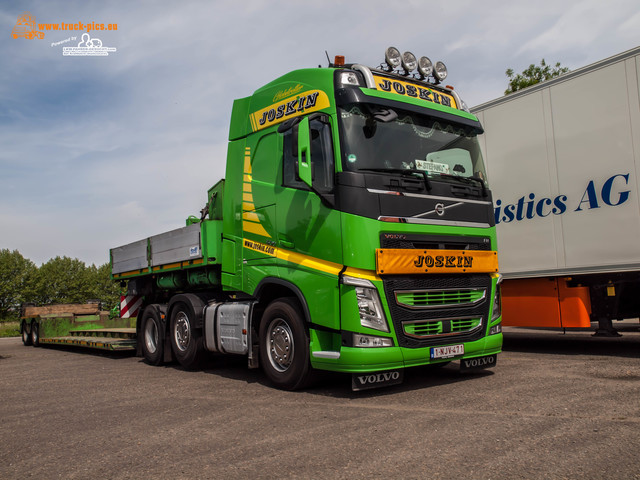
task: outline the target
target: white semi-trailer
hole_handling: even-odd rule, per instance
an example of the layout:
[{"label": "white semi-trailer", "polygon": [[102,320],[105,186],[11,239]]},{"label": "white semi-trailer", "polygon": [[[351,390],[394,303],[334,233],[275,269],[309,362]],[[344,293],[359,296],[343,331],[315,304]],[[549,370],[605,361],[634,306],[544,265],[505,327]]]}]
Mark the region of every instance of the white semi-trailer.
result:
[{"label": "white semi-trailer", "polygon": [[618,335],[611,320],[640,317],[640,102],[639,97],[640,51],[639,47],[537,85],[478,106],[472,109],[484,126],[485,134],[480,140],[493,188],[501,271],[505,279],[502,286],[504,325],[550,327],[587,327],[598,321],[597,335]]}]

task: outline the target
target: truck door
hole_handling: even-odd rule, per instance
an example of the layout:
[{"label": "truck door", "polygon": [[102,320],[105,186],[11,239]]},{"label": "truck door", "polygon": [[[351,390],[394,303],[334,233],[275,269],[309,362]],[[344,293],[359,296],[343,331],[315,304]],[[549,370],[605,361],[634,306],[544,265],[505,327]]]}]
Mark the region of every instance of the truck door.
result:
[{"label": "truck door", "polygon": [[297,129],[288,129],[282,136],[283,165],[282,186],[276,189],[276,216],[277,246],[280,252],[278,265],[281,276],[300,288],[309,306],[313,322],[321,321],[326,326],[339,329],[338,296],[338,276],[343,264],[342,254],[340,213],[331,207],[320,195],[333,193],[335,177],[335,158],[330,118],[325,115],[311,117],[308,124],[309,128],[310,163],[313,185],[312,189],[298,176]]}]

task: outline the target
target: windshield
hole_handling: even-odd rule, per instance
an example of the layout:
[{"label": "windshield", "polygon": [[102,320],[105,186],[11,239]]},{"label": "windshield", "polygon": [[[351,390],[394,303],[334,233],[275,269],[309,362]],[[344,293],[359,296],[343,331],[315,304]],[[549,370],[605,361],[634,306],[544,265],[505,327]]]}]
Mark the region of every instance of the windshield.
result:
[{"label": "windshield", "polygon": [[413,170],[422,175],[424,171],[430,178],[476,178],[486,182],[486,174],[476,134],[472,128],[437,119],[395,109],[385,109],[369,104],[354,104],[340,108],[342,136],[342,163],[344,171],[384,171]]}]

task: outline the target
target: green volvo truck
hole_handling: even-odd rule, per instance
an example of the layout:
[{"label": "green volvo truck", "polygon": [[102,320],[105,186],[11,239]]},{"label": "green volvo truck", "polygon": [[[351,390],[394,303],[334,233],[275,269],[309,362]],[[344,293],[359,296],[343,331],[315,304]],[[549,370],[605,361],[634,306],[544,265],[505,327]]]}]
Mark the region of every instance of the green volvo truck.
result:
[{"label": "green volvo truck", "polygon": [[502,343],[498,264],[492,199],[478,142],[482,127],[451,87],[442,84],[447,72],[444,64],[389,48],[378,68],[346,63],[340,55],[328,68],[302,69],[287,74],[233,103],[225,177],[210,189],[200,217],[188,217],[186,226],[110,250],[113,280],[126,282],[129,297],[142,300],[136,323],[138,347],[147,362],[155,366],[174,359],[187,368],[194,368],[208,352],[245,355],[251,368],[259,366],[274,385],[285,390],[303,388],[314,369],[351,373],[353,390],[400,383],[405,368],[460,360],[461,369],[494,367]]}]

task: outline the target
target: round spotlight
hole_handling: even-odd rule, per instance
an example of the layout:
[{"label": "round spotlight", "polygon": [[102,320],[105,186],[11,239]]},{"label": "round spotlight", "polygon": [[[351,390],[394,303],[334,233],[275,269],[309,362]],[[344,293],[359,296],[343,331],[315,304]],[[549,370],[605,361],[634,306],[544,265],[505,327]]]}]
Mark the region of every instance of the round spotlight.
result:
[{"label": "round spotlight", "polygon": [[421,75],[426,78],[432,75],[433,71],[433,64],[429,58],[423,55],[418,62],[418,70]]},{"label": "round spotlight", "polygon": [[434,76],[439,82],[444,80],[447,76],[447,69],[444,63],[440,61],[439,61],[435,63],[434,73],[433,71]]},{"label": "round spotlight", "polygon": [[399,67],[401,63],[401,55],[398,49],[394,47],[388,47],[385,53],[385,60],[388,66],[392,69]]},{"label": "round spotlight", "polygon": [[409,73],[413,71],[417,68],[417,61],[415,55],[408,51],[403,53],[402,58],[402,65],[406,72]]}]

